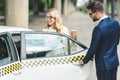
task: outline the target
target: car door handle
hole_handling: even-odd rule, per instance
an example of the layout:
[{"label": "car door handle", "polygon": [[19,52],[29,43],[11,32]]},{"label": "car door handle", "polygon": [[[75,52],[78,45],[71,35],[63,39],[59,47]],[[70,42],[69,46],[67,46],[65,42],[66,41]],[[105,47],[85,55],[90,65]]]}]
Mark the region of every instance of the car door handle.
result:
[{"label": "car door handle", "polygon": [[72,64],[75,66],[80,66],[80,63],[78,62],[73,62]]},{"label": "car door handle", "polygon": [[14,73],[13,71],[13,75],[19,75],[23,72],[19,71],[15,71]]}]

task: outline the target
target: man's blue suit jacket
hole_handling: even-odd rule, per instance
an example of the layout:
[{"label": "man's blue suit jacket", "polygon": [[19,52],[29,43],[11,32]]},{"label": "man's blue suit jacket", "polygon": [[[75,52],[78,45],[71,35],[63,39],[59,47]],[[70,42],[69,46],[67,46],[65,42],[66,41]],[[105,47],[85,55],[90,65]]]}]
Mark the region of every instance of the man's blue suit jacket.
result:
[{"label": "man's blue suit jacket", "polygon": [[87,63],[95,54],[95,58],[96,70],[99,71],[112,70],[110,69],[118,68],[116,67],[120,64],[119,63],[117,52],[117,45],[119,44],[120,34],[120,26],[118,22],[108,17],[108,18],[103,19],[94,29],[93,31],[92,38],[91,42],[90,47],[84,59],[83,60],[84,63]]}]

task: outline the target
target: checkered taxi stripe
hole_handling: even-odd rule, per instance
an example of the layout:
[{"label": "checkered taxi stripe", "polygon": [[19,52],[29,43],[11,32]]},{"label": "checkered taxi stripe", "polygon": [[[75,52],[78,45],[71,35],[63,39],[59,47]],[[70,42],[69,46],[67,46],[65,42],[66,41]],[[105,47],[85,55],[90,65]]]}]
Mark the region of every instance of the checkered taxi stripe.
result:
[{"label": "checkered taxi stripe", "polygon": [[3,76],[4,76],[13,72],[16,71],[20,70],[22,67],[20,63],[19,62],[14,64],[1,68],[0,69],[0,77]]},{"label": "checkered taxi stripe", "polygon": [[18,62],[14,64],[12,64],[8,66],[1,68],[0,69],[0,77],[3,76],[4,76],[11,73],[15,71],[17,71],[23,68],[28,68],[40,66],[54,65],[65,64],[67,64],[80,61],[81,60],[85,57],[83,55],[81,56],[76,56],[70,57],[58,58],[48,59],[50,58],[46,59],[33,60],[29,61],[24,61],[21,63]]},{"label": "checkered taxi stripe", "polygon": [[60,58],[46,59],[40,60],[36,60],[26,61],[22,62],[23,67],[25,68],[26,66],[26,68],[33,67],[42,66],[53,65],[66,64],[67,64],[80,61],[81,60],[85,57],[83,55],[81,56],[67,57]]}]

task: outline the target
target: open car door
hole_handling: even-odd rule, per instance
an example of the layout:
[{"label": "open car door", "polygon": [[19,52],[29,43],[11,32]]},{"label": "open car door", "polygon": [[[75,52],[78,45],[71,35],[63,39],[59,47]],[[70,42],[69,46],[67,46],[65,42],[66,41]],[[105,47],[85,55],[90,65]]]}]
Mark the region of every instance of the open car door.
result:
[{"label": "open car door", "polygon": [[69,36],[65,35],[61,35],[57,33],[43,32],[22,32],[21,41],[21,58],[22,68],[22,72],[23,78],[22,76],[21,80],[39,80],[37,79],[44,80],[87,80],[90,74],[91,68],[92,70],[92,65],[93,61],[92,60],[87,63],[86,65],[82,66],[80,66],[79,61],[84,58],[85,55],[87,51],[87,47],[80,43],[80,42],[73,39]]}]

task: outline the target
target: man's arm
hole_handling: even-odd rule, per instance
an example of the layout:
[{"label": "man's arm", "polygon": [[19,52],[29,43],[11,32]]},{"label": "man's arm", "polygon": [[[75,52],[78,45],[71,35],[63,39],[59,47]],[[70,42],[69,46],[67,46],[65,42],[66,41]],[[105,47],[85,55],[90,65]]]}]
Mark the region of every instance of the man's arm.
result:
[{"label": "man's arm", "polygon": [[98,47],[100,43],[100,41],[102,34],[101,30],[97,27],[96,27],[93,32],[92,36],[91,45],[90,43],[90,48],[89,48],[87,53],[85,57],[81,62],[83,64],[87,63],[93,56],[95,54]]}]

